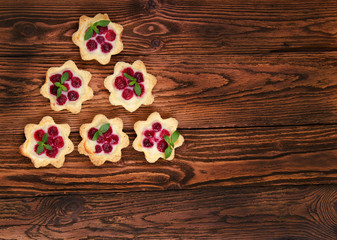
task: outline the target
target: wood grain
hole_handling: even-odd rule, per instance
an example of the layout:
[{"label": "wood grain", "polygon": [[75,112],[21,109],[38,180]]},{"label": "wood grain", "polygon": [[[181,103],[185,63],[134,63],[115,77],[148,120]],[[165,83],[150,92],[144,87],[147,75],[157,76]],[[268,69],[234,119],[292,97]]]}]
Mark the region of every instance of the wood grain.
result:
[{"label": "wood grain", "polygon": [[[205,188],[212,186],[254,186],[261,185],[265,186],[333,183],[337,183],[337,125],[331,126],[266,127],[258,128],[235,128],[221,129],[189,130],[182,129],[181,133],[185,139],[184,145],[177,149],[176,156],[173,161],[167,161],[161,160],[154,164],[147,163],[143,154],[134,150],[130,144],[123,152],[122,160],[116,163],[107,163],[100,167],[93,166],[88,158],[78,153],[76,148],[74,152],[67,156],[65,164],[60,170],[50,166],[45,168],[35,169],[29,159],[21,156],[18,151],[18,146],[24,142],[24,135],[1,135],[0,140],[2,144],[0,151],[2,158],[0,168],[0,197],[44,195],[66,193],[89,193],[123,191],[136,191]],[[80,140],[79,133],[72,133],[70,138],[77,147]],[[130,137],[130,143],[134,140],[135,136],[134,132],[126,132]]]},{"label": "wood grain", "polygon": [[[335,0],[305,0],[301,1],[273,0],[254,0],[240,1],[228,0],[180,1],[176,0],[66,1],[16,0],[18,1],[0,1],[0,239],[241,239],[296,240],[337,239],[337,60],[336,56],[337,4]],[[161,160],[154,164],[147,163],[142,153],[134,151],[130,145],[124,150],[122,160],[116,163],[107,163],[100,167],[93,166],[88,158],[75,151],[68,155],[62,169],[50,167],[35,169],[29,159],[19,155],[18,148],[24,141],[23,129],[27,123],[38,123],[43,116],[50,115],[59,123],[69,123],[72,131],[70,137],[76,147],[81,140],[78,131],[81,124],[90,122],[97,113],[123,118],[124,127],[132,142],[135,138],[133,124],[139,120],[145,120],[152,111],[159,111],[164,118],[175,117],[179,122],[179,130],[185,138],[185,144],[177,149],[176,157],[172,162]],[[132,114],[108,103],[108,91],[103,88],[103,79],[113,72],[113,66],[118,61],[132,62],[138,59],[144,61],[149,72],[158,77],[158,85],[154,88],[155,102],[150,106],[142,107]],[[84,104],[80,114],[75,115],[66,111],[55,112],[50,109],[49,102],[39,94],[48,67],[61,65],[69,59],[74,60],[79,68],[90,71],[93,75],[91,83],[95,96]],[[71,41],[71,37],[78,27],[78,20],[81,15],[93,16],[100,12],[109,14],[112,20],[123,25],[124,52],[112,58],[108,65],[103,66],[94,61],[82,61],[78,49]]]},{"label": "wood grain", "polygon": [[337,186],[326,186],[261,188],[252,188],[230,189],[222,188],[182,191],[109,194],[56,196],[30,198],[0,199],[0,234],[2,239],[77,239],[81,238],[90,239],[234,239],[263,239],[270,240],[274,239],[319,240],[333,240],[337,238],[336,230],[337,218],[336,208],[337,198]]},{"label": "wood grain", "polygon": [[139,120],[145,120],[150,113],[157,111],[165,117],[175,117],[179,122],[179,128],[208,128],[233,127],[299,125],[318,124],[337,124],[337,82],[335,77],[337,73],[337,61],[334,54],[275,54],[270,56],[242,56],[234,55],[217,57],[207,56],[168,56],[161,58],[146,56],[138,57],[146,63],[149,72],[157,76],[158,82],[153,91],[155,98],[154,104],[147,106],[143,106],[134,113],[130,113],[120,106],[112,106],[108,100],[109,92],[103,87],[103,81],[105,77],[113,73],[113,65],[118,61],[132,62],[137,59],[130,57],[117,56],[110,66],[101,66],[97,64],[85,63],[79,59],[72,59],[77,63],[79,68],[92,71],[93,77],[89,85],[93,88],[95,95],[93,99],[84,103],[80,114],[75,115],[67,111],[56,112],[51,110],[48,100],[40,94],[40,88],[44,82],[46,72],[49,67],[62,65],[67,59],[61,57],[47,57],[42,59],[38,57],[24,58],[12,58],[5,60],[0,60],[1,67],[0,72],[0,102],[1,110],[0,133],[9,129],[13,132],[18,134],[23,132],[24,126],[28,123],[37,123],[44,115],[50,115],[55,118],[56,122],[68,122],[71,126],[73,131],[78,131],[80,125],[91,120],[97,113],[104,113],[109,117],[119,117],[123,119],[126,130],[132,130],[135,122]]},{"label": "wood grain", "polygon": [[295,1],[275,0],[245,1],[222,0],[204,1],[156,0],[118,1],[100,0],[94,7],[91,0],[84,0],[73,3],[63,0],[51,1],[27,1],[0,2],[0,55],[4,56],[19,55],[34,55],[49,56],[53,54],[62,54],[66,52],[72,55],[79,56],[78,48],[71,42],[71,35],[77,30],[79,17],[84,14],[91,16],[101,12],[108,13],[112,20],[124,26],[123,40],[125,47],[123,54],[131,55],[162,54],[178,55],[191,54],[200,55],[236,53],[249,53],[325,51],[336,51],[337,15],[336,1],[332,0],[326,1],[315,0]]}]

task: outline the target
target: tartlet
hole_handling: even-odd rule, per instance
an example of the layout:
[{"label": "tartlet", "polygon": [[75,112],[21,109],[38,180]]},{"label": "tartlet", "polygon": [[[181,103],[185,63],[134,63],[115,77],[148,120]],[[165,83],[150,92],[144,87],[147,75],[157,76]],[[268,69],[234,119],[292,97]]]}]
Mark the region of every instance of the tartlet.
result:
[{"label": "tartlet", "polygon": [[[31,159],[32,162],[36,168],[47,166],[49,163],[58,168],[62,167],[65,160],[65,155],[71,153],[74,149],[74,145],[68,137],[70,133],[70,126],[67,124],[56,124],[53,119],[53,118],[49,116],[44,116],[38,125],[34,124],[26,124],[24,131],[26,140],[20,147],[20,153],[25,156]],[[43,150],[40,154],[38,151],[39,145],[43,145]]]},{"label": "tartlet", "polygon": [[[174,118],[162,119],[158,112],[154,112],[148,117],[146,121],[139,121],[134,124],[134,128],[137,136],[133,143],[133,148],[138,151],[144,152],[146,160],[151,163],[155,162],[160,158],[165,158],[165,151],[169,144],[165,141],[164,137],[165,135],[170,137],[176,130],[178,125],[178,121]],[[170,156],[165,160],[173,160],[175,153],[175,148],[179,147],[183,144],[184,140],[183,136],[179,135],[179,136],[175,143]]]},{"label": "tartlet", "polygon": [[[87,100],[93,98],[93,91],[88,85],[90,81],[91,77],[91,73],[83,70],[79,70],[74,62],[69,60],[60,67],[53,67],[49,68],[46,74],[46,79],[44,85],[41,87],[40,92],[43,96],[49,99],[51,108],[56,111],[60,111],[66,109],[75,114],[79,113],[81,111],[82,103]],[[60,88],[61,95],[57,97]],[[68,78],[65,77],[67,72]],[[61,83],[62,87],[59,87]],[[66,80],[63,82],[64,78]]]},{"label": "tartlet", "polygon": [[[109,63],[112,55],[115,55],[119,53],[123,50],[123,44],[121,38],[122,33],[123,29],[122,25],[115,23],[111,22],[107,14],[97,14],[93,19],[84,15],[81,16],[79,22],[79,29],[72,36],[72,40],[80,49],[80,55],[83,60],[89,60],[96,59],[100,64],[105,65]],[[110,21],[108,25],[103,27],[98,25],[96,26],[99,32],[97,34],[94,30],[92,35],[89,39],[85,40],[85,36],[88,29],[98,23],[100,21]]]},{"label": "tartlet", "polygon": [[[105,78],[104,82],[104,86],[108,89],[110,93],[109,100],[112,105],[120,105],[130,112],[137,110],[141,105],[149,105],[153,103],[154,99],[152,92],[153,87],[156,85],[157,81],[156,77],[146,72],[146,68],[143,62],[137,59],[132,65],[128,63],[124,62],[117,62],[114,68],[114,73]],[[138,95],[136,89],[137,85],[139,86],[139,90]]]},{"label": "tartlet", "polygon": [[[92,122],[87,124],[83,124],[80,128],[80,133],[82,140],[78,146],[79,153],[89,156],[92,163],[97,166],[103,165],[105,161],[116,162],[121,159],[121,150],[129,145],[129,139],[127,135],[122,131],[123,127],[123,121],[119,118],[109,119],[105,116],[101,114],[97,114],[94,118]],[[95,133],[101,129],[103,125],[107,125],[106,124],[110,125],[101,135],[97,134],[99,136],[97,140],[94,139]]]}]

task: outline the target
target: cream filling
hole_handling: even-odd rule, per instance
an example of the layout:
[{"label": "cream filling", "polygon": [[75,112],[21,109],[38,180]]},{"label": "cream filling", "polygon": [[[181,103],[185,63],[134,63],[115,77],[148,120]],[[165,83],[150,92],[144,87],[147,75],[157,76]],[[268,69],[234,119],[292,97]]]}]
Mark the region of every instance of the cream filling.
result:
[{"label": "cream filling", "polygon": [[[66,95],[67,96],[67,100],[65,104],[61,106],[69,105],[76,105],[78,100],[85,94],[83,84],[83,77],[80,76],[75,74],[73,69],[67,69],[69,68],[65,69],[61,72],[52,74],[51,76],[57,74],[61,74],[61,76],[64,71],[70,71],[73,73],[73,77],[78,77],[81,81],[81,86],[78,88],[73,87],[71,84],[71,80],[68,80],[63,83],[67,83],[69,85],[69,89],[67,92],[63,91],[62,90],[62,94]],[[70,101],[68,97],[68,93],[73,90],[75,91],[79,94],[79,98],[75,101]],[[57,96],[51,94],[55,99],[57,105],[58,105],[56,99],[57,99]],[[50,81],[49,92],[51,86],[55,84]],[[59,105],[60,106],[62,105]]]},{"label": "cream filling", "polygon": [[151,141],[155,144],[150,148],[146,147],[143,146],[143,141],[146,137],[147,138],[144,134],[146,130],[153,130],[152,128],[152,124],[157,122],[159,121],[154,121],[148,126],[143,128],[141,134],[142,134],[141,141],[141,145],[143,149],[145,154],[152,155],[158,155],[164,156],[164,152],[160,152],[157,148],[157,145],[160,140],[161,140],[160,135],[161,131],[164,129],[168,130],[170,132],[170,136],[172,134],[174,129],[171,129],[169,126],[165,125],[161,122],[159,123],[162,125],[162,129],[160,131],[156,132],[155,133],[154,138],[158,138],[158,140],[157,142],[153,141],[155,140]]},{"label": "cream filling", "polygon": [[[105,153],[102,148],[102,152],[98,153],[96,153],[95,148],[96,145],[100,145],[102,147],[104,143],[97,143],[97,141],[90,140],[88,137],[88,133],[91,128],[91,126],[86,133],[87,140],[85,144],[86,144],[86,148],[97,155],[108,155],[112,154],[116,151],[117,147],[121,142],[121,138],[119,134],[118,135],[118,131],[117,127],[113,126],[110,125],[112,129],[112,134],[117,135],[119,139],[118,144],[113,144],[109,143],[113,148],[111,152],[109,153]],[[103,124],[102,124],[98,126],[95,126],[95,128],[99,129]]]},{"label": "cream filling", "polygon": [[[116,42],[117,38],[116,30],[108,27],[108,30],[106,31],[113,30],[115,32],[116,36],[116,38],[112,41],[107,40],[105,36],[106,33],[101,35],[97,34],[96,35],[94,38],[92,37],[89,39],[84,41],[85,48],[88,53],[90,54],[101,55],[105,56],[107,54],[111,53],[116,46],[115,47],[117,40]],[[97,36],[103,36],[106,42],[110,43],[112,45],[112,49],[108,52],[106,53],[102,52],[101,47],[102,44],[99,44],[97,40],[96,39]],[[97,44],[97,48],[94,50],[90,51],[87,47],[86,45],[89,40],[95,40]],[[86,29],[83,34],[84,37],[86,31]]]},{"label": "cream filling", "polygon": [[[34,155],[35,159],[36,158],[40,159],[51,158],[46,155],[46,152],[42,153],[44,154],[38,155],[35,151],[35,145],[38,144],[38,141],[35,140],[34,134],[36,131],[41,129],[44,130],[45,133],[48,133],[48,128],[52,126],[55,126],[54,124],[47,124],[49,125],[45,125],[43,128],[39,127],[35,128],[33,132],[32,133],[31,141],[29,141],[28,145],[28,149],[32,149],[32,151]],[[59,132],[57,136],[61,136],[62,137],[64,142],[65,142],[65,138],[61,131],[60,131],[59,127],[56,126],[57,128]],[[62,148],[58,148],[59,151],[55,157],[56,158],[60,153],[61,152],[65,149],[65,144]]]},{"label": "cream filling", "polygon": [[[134,105],[144,98],[149,90],[148,88],[149,84],[149,81],[146,77],[145,79],[145,75],[141,70],[134,68],[132,68],[134,72],[134,73],[139,72],[141,72],[143,75],[144,81],[139,84],[144,84],[144,92],[142,96],[141,97],[137,95],[136,94],[134,91],[133,96],[131,99],[127,100],[123,98],[122,94],[124,90],[125,89],[120,90],[115,87],[115,82],[114,80],[113,83],[113,87],[117,90],[116,93],[119,99],[120,99],[124,102],[125,102],[129,105]],[[134,85],[131,85],[132,89],[131,88],[132,92],[134,88]],[[122,76],[120,75],[119,75],[114,79],[116,80],[117,77]],[[122,70],[123,71],[125,68]]]}]

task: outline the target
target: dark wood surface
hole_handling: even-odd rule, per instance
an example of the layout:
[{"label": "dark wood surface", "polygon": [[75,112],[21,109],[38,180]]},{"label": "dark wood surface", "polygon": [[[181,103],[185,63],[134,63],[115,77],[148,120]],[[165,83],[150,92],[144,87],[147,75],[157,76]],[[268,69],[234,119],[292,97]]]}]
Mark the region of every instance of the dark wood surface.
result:
[{"label": "dark wood surface", "polygon": [[[62,0],[48,1],[0,1],[0,162],[0,239],[106,239],[110,238],[173,239],[337,239],[337,24],[337,1],[309,0],[292,2],[283,0],[257,0],[240,1],[228,0],[182,1],[138,0],[132,1],[84,0],[72,2]],[[145,120],[152,111],[159,111],[163,117],[175,117],[179,122],[179,130],[185,138],[185,144],[177,150],[175,159],[169,162],[161,160],[154,164],[147,163],[143,154],[135,151],[131,145],[124,149],[121,161],[96,167],[75,149],[67,158],[62,169],[50,167],[35,169],[29,159],[19,154],[18,148],[24,141],[23,127],[29,123],[38,123],[43,116],[52,116],[57,123],[67,122],[71,127],[71,139],[76,147],[81,140],[78,131],[81,124],[90,122],[97,113],[123,118],[124,128],[132,142],[135,137],[132,125],[139,120]],[[90,84],[94,91],[94,98],[84,103],[81,112],[75,115],[65,111],[55,112],[50,109],[49,102],[39,94],[48,67],[61,65],[70,58],[80,67],[94,74]],[[119,61],[133,62],[138,59],[142,60],[150,73],[157,76],[158,82],[153,91],[156,100],[152,105],[142,107],[133,113],[111,105],[108,100],[109,92],[103,87],[103,79],[113,72],[113,65]],[[108,13],[112,20],[124,26],[123,39],[124,51],[113,57],[108,65],[103,66],[94,61],[81,61],[78,48],[71,42],[71,35],[77,30],[79,17],[84,14],[92,17],[98,13]]]},{"label": "dark wood surface", "polygon": [[337,205],[336,186],[303,186],[301,187],[289,187],[263,188],[259,187],[234,189],[224,188],[212,188],[195,190],[127,193],[71,195],[8,199],[1,199],[0,224],[0,234],[6,239],[17,239],[18,235],[36,239],[106,239],[110,238],[119,239],[194,239],[198,238],[209,239],[294,239],[312,240],[321,239],[336,240]]}]

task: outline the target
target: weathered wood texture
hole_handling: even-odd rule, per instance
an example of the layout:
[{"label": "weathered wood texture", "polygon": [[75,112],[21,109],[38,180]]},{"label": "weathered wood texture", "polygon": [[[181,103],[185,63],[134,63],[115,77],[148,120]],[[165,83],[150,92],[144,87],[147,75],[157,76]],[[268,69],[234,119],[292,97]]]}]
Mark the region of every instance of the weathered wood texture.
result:
[{"label": "weathered wood texture", "polygon": [[[24,141],[22,134],[6,135],[1,136],[2,147],[0,151],[2,158],[0,168],[0,197],[26,196],[69,193],[87,193],[121,191],[150,190],[182,189],[203,188],[211,186],[284,185],[296,185],[312,183],[337,183],[337,125],[330,126],[267,127],[259,128],[241,128],[190,130],[181,129],[181,133],[185,138],[185,144],[177,150],[175,159],[170,162],[161,160],[154,164],[150,164],[145,161],[143,153],[137,152],[130,146],[123,150],[122,160],[117,163],[107,163],[100,167],[93,166],[88,158],[79,154],[76,150],[67,157],[64,165],[60,170],[50,167],[35,169],[29,159],[24,157],[19,154],[16,147]],[[77,147],[80,137],[74,134],[71,139]],[[136,135],[132,132],[127,132],[132,143]]]},{"label": "weathered wood texture", "polygon": [[8,199],[0,199],[0,234],[2,239],[132,239],[234,239],[279,240],[283,239],[292,240],[335,240],[337,236],[336,230],[337,218],[336,208],[337,198],[337,186],[296,187],[223,189],[225,188],[199,190],[110,194],[53,196],[47,197]]},{"label": "weathered wood texture", "polygon": [[227,0],[197,1],[165,0],[145,0],[115,1],[103,0],[94,3],[90,0],[84,0],[71,3],[67,0],[49,1],[27,1],[1,1],[0,6],[0,55],[27,55],[36,54],[46,56],[53,54],[63,54],[79,55],[78,49],[71,41],[71,36],[78,26],[78,18],[84,14],[91,16],[101,12],[108,13],[112,20],[123,25],[125,29],[123,36],[125,47],[123,54],[136,55],[153,54],[199,54],[258,53],[300,51],[336,51],[336,34],[337,6],[334,0],[323,1],[319,0],[294,1],[280,0],[239,1]]},{"label": "weathered wood texture", "polygon": [[[337,185],[337,59],[336,37],[337,5],[335,0],[307,0],[303,1],[267,0],[234,1],[230,0],[180,1],[176,0],[96,1],[84,0],[71,2],[63,0],[45,1],[0,1],[0,239],[105,239],[109,238],[174,239],[212,238],[219,239],[337,239],[336,201]],[[161,160],[154,164],[147,163],[142,153],[137,152],[130,146],[123,150],[122,160],[117,163],[107,163],[101,167],[92,166],[88,158],[75,151],[68,155],[62,169],[50,167],[35,169],[29,160],[19,154],[18,148],[24,141],[23,129],[27,123],[38,123],[43,116],[50,115],[59,123],[69,123],[72,129],[71,138],[76,147],[81,140],[78,133],[80,125],[91,121],[96,114],[103,113],[110,117],[121,117],[124,122],[124,127],[132,142],[135,137],[132,125],[139,120],[144,120],[152,111],[159,111],[163,117],[175,117],[179,122],[179,130],[186,140],[183,146],[177,149],[176,158],[171,162]],[[79,68],[90,71],[93,75],[90,85],[95,93],[94,99],[84,103],[81,113],[76,116],[66,111],[55,112],[50,109],[49,102],[38,93],[48,68],[61,65],[68,59],[74,60]],[[132,114],[120,107],[110,106],[108,92],[103,85],[103,79],[113,72],[113,66],[118,61],[132,62],[138,59],[143,60],[149,72],[158,77],[158,85],[154,88],[155,102],[150,106],[142,107]],[[71,35],[77,30],[79,17],[84,14],[92,16],[100,12],[107,12],[112,20],[124,25],[124,51],[113,58],[108,65],[102,66],[94,61],[81,61],[78,49],[71,41]],[[318,185],[306,187],[307,183]]]},{"label": "weathered wood texture", "polygon": [[[2,93],[0,98],[2,117],[0,125],[0,131],[10,129],[16,133],[21,133],[25,125],[30,122],[38,122],[43,116],[48,115],[55,117],[56,121],[67,121],[74,131],[78,131],[80,125],[91,120],[97,113],[105,113],[110,117],[118,116],[123,119],[125,128],[129,130],[133,129],[133,125],[137,120],[144,119],[153,111],[158,111],[165,117],[174,117],[179,120],[179,128],[205,128],[259,126],[300,125],[315,124],[337,124],[337,58],[332,54],[274,54],[269,56],[240,56],[234,55],[217,57],[209,56],[167,56],[163,57],[139,56],[146,64],[149,72],[157,76],[158,82],[154,89],[155,102],[151,105],[142,107],[133,113],[129,113],[122,106],[112,106],[108,100],[109,92],[104,88],[103,83],[104,78],[113,73],[113,65],[118,61],[134,62],[135,58],[122,56],[115,57],[111,65],[101,66],[94,62],[86,63],[77,58],[73,60],[83,69],[89,70],[93,75],[90,85],[95,93],[95,97],[91,100],[84,103],[80,114],[75,115],[65,110],[59,112],[51,111],[49,101],[40,94],[40,88],[44,82],[47,69],[52,66],[61,66],[67,59],[60,57],[45,57],[42,62],[41,57],[19,58],[12,58],[0,61],[0,84]],[[14,126],[11,121],[17,122]]]}]

